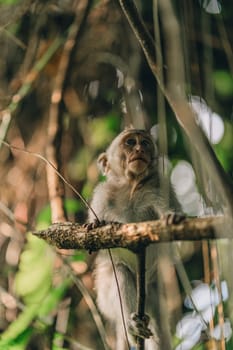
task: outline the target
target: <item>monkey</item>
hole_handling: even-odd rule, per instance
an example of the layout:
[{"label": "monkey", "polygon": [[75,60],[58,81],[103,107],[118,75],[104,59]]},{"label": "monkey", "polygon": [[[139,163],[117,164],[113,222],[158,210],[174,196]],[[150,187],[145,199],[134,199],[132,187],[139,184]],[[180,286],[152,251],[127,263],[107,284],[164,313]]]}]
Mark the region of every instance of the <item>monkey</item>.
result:
[{"label": "monkey", "polygon": [[[98,164],[102,173],[106,178],[105,182],[100,182],[94,190],[92,200],[90,204],[100,221],[107,222],[117,222],[124,223],[146,221],[159,219],[171,213],[180,212],[180,207],[173,190],[170,184],[169,193],[170,200],[168,204],[161,192],[158,159],[158,153],[155,141],[149,131],[128,127],[121,132],[112,142],[104,153],[99,155]],[[116,248],[111,250],[119,286],[118,290],[112,264],[108,253],[105,249],[98,253],[95,265],[95,286],[97,297],[97,304],[104,317],[114,325],[116,336],[115,350],[124,350],[128,349],[127,337],[131,346],[135,345],[135,340],[137,336],[145,338],[145,350],[159,350],[159,340],[156,323],[156,297],[154,293],[156,282],[156,270],[157,250],[154,245],[149,245],[146,249],[146,314],[144,322],[138,320],[135,312],[136,308],[136,257],[135,253],[123,248]],[[89,210],[88,222],[92,227],[96,225],[96,221],[93,212]],[[120,290],[123,313],[126,324],[127,339],[124,330],[119,294]]]}]

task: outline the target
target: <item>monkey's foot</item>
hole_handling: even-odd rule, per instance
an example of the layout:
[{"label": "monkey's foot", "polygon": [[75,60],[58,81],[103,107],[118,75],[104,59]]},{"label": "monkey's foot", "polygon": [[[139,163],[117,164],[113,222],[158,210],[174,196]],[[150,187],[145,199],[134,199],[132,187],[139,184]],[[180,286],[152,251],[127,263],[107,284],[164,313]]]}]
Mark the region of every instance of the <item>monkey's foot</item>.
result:
[{"label": "monkey's foot", "polygon": [[167,225],[176,225],[180,223],[186,219],[186,216],[184,214],[174,213],[170,213],[165,216],[165,217]]},{"label": "monkey's foot", "polygon": [[141,319],[136,313],[132,313],[129,321],[128,326],[129,333],[135,337],[146,338],[148,338],[152,336],[153,334],[149,328],[148,327],[149,321],[150,319],[148,315],[144,315]]},{"label": "monkey's foot", "polygon": [[88,223],[86,223],[82,226],[88,230],[86,231],[89,231],[96,228],[103,226],[107,225],[106,224],[106,222],[107,221],[103,220],[100,221],[96,219],[92,222]]}]

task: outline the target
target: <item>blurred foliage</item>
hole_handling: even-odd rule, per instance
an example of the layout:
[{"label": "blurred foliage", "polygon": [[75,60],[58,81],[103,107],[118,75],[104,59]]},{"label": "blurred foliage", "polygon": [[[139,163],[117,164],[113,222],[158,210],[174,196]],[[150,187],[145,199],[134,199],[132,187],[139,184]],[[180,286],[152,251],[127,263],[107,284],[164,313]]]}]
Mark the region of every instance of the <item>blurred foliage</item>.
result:
[{"label": "blurred foliage", "polygon": [[[92,271],[94,257],[86,252],[66,252],[53,249],[28,232],[47,227],[51,221],[51,212],[48,196],[45,165],[41,159],[0,145],[0,260],[1,264],[0,281],[0,348],[6,350],[78,349],[84,347],[98,350],[103,347],[84,294],[74,281],[81,282],[90,298],[94,297]],[[150,128],[158,123],[158,117],[163,113],[155,80],[149,69],[138,43],[115,1],[90,1],[80,27],[65,76],[59,112],[62,128],[62,140],[59,151],[64,176],[86,199],[90,199],[95,185],[102,178],[96,166],[96,159],[118,132],[126,125]],[[48,143],[47,134],[53,90],[63,53],[63,46],[76,16],[81,14],[86,5],[84,0],[41,1],[37,0],[0,0],[0,49],[0,138],[5,138],[10,144],[44,155]],[[178,0],[172,2],[179,27],[186,77],[186,90],[188,98],[194,95],[203,99],[211,110],[219,115],[224,125],[224,135],[218,144],[212,145],[215,152],[228,175],[233,178],[233,65],[232,41],[233,23],[232,19],[233,2]],[[167,103],[163,100],[166,119],[167,135],[163,135],[163,143],[168,146],[168,154],[164,155],[171,173],[180,161],[189,161],[195,172],[195,194],[201,204],[202,215],[217,212],[214,195],[209,194],[210,179],[206,179],[192,144],[184,135]],[[205,263],[201,259],[207,259],[198,241],[186,253],[186,268],[190,279],[206,279]],[[85,222],[87,208],[66,185],[64,204],[70,221]],[[167,70],[172,62],[166,25],[161,8],[159,6],[159,21],[165,82],[167,78]],[[136,1],[149,32],[154,35],[154,1]],[[220,273],[229,277],[229,263],[233,257],[231,243],[220,247],[221,256]],[[231,296],[225,310],[233,322],[233,301]],[[204,342],[194,349],[207,349],[209,344]],[[232,278],[228,278],[229,290],[233,288]],[[227,350],[233,346],[232,340],[226,344]],[[192,197],[190,191],[185,198],[191,201]],[[111,335],[108,340],[110,344],[114,344]],[[60,317],[61,312],[66,312],[66,317]],[[179,280],[181,292],[184,288]]]},{"label": "blurred foliage", "polygon": [[15,280],[15,288],[16,294],[22,297],[24,303],[29,304],[39,304],[43,300],[45,296],[48,292],[51,287],[52,273],[52,264],[54,257],[51,248],[44,242],[35,237],[28,233],[27,238],[27,243],[24,250],[21,255],[20,259],[19,270],[16,275]]},{"label": "blurred foliage", "polygon": [[232,165],[233,161],[232,142],[233,128],[233,124],[227,121],[224,124],[225,129],[224,136],[219,144],[215,145],[214,149],[222,165],[229,174],[232,175]]},{"label": "blurred foliage", "polygon": [[12,5],[18,2],[18,0],[0,0],[0,6],[1,4],[6,5]]},{"label": "blurred foliage", "polygon": [[[46,227],[51,224],[51,209],[49,204],[42,208],[41,210],[38,214],[36,220],[36,226],[37,230],[40,230]],[[67,213],[72,214],[74,214],[81,210],[83,206],[78,199],[70,198],[64,200],[64,205],[67,212]]]},{"label": "blurred foliage", "polygon": [[233,78],[230,72],[222,70],[216,70],[213,75],[214,79],[214,87],[215,85],[216,92],[223,100],[226,99],[232,99],[233,93]]}]

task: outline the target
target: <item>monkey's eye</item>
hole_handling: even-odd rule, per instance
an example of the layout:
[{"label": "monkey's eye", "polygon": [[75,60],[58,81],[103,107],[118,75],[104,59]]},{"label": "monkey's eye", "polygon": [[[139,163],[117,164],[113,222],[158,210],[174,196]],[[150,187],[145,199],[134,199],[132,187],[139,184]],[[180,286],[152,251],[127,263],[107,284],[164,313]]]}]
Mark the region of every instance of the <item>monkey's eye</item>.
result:
[{"label": "monkey's eye", "polygon": [[128,146],[134,146],[136,144],[136,140],[132,138],[128,138],[130,139],[126,139],[125,144]]},{"label": "monkey's eye", "polygon": [[149,147],[150,146],[150,142],[147,140],[145,139],[141,141],[141,145],[145,147]]}]

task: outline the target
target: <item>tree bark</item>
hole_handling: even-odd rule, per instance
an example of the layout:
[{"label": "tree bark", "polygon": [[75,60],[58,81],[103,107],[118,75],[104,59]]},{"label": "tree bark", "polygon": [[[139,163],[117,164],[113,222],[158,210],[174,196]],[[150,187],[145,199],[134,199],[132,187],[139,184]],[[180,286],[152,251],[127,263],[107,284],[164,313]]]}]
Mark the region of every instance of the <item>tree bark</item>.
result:
[{"label": "tree bark", "polygon": [[168,225],[165,219],[154,221],[135,223],[122,224],[118,223],[111,223],[88,231],[85,227],[77,223],[66,222],[64,223],[56,223],[52,225],[47,229],[42,231],[34,232],[36,236],[45,240],[50,244],[62,249],[84,249],[91,252],[103,249],[121,247],[136,251],[141,247],[154,243],[180,241],[193,241],[226,238],[233,239],[232,228],[229,220],[222,216],[215,217],[196,218],[186,219],[177,225]]}]

